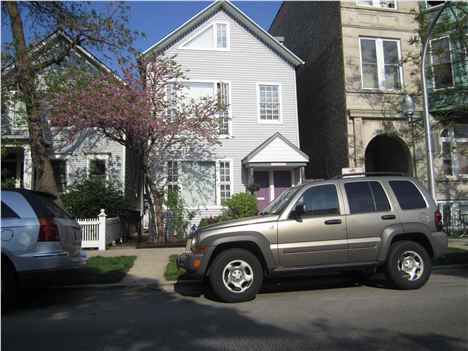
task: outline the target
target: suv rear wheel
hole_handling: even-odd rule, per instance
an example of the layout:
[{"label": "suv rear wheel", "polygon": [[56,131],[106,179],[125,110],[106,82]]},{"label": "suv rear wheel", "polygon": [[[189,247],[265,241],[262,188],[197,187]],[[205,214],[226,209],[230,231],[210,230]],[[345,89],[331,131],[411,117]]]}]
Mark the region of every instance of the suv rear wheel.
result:
[{"label": "suv rear wheel", "polygon": [[251,252],[241,249],[229,249],[218,255],[213,262],[209,276],[211,286],[218,297],[225,302],[238,302],[251,300],[257,293],[261,287],[263,282],[263,274],[262,267],[257,258]]},{"label": "suv rear wheel", "polygon": [[406,290],[411,289],[418,289],[426,283],[430,275],[431,267],[431,260],[428,253],[420,244],[410,241],[400,241],[391,245],[387,260],[385,265],[387,278],[398,288]]}]

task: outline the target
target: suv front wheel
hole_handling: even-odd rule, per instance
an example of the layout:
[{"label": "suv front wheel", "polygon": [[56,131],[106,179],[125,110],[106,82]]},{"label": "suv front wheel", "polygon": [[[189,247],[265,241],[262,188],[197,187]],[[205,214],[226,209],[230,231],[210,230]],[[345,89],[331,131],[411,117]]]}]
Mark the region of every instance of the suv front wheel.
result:
[{"label": "suv front wheel", "polygon": [[431,267],[431,260],[426,250],[418,243],[410,241],[400,241],[391,245],[387,260],[385,265],[387,278],[398,288],[406,290],[413,289],[418,289],[426,283],[430,275]]},{"label": "suv front wheel", "polygon": [[229,249],[219,254],[214,260],[210,271],[209,278],[211,286],[218,297],[225,302],[239,302],[251,300],[261,288],[263,281],[263,274],[262,267],[257,258],[251,252],[241,249]]}]

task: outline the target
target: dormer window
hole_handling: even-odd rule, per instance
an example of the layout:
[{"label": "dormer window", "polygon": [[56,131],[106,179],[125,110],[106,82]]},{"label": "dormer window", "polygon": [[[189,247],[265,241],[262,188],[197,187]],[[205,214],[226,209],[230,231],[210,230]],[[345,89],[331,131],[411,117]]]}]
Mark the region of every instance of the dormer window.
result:
[{"label": "dormer window", "polygon": [[222,22],[217,22],[210,25],[182,45],[183,49],[214,50],[229,50],[229,24]]}]

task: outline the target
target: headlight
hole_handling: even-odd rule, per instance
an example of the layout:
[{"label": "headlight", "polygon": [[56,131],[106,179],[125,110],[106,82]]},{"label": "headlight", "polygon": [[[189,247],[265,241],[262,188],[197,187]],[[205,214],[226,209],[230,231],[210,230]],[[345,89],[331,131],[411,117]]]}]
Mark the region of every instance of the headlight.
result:
[{"label": "headlight", "polygon": [[185,252],[188,253],[191,251],[192,241],[193,240],[189,238],[187,241],[186,245],[186,249]]}]

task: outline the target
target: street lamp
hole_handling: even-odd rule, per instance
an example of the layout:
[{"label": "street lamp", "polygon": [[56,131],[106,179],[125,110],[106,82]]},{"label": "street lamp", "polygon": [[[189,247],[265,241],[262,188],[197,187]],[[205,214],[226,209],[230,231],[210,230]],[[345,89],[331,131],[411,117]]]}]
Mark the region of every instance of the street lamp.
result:
[{"label": "street lamp", "polygon": [[426,60],[428,45],[438,19],[444,10],[450,5],[450,1],[446,1],[441,7],[433,19],[430,25],[427,36],[422,49],[421,67],[422,95],[423,119],[424,123],[425,135],[427,158],[428,184],[430,193],[435,201],[436,199],[436,193],[435,178],[434,163],[433,148],[431,134],[432,134],[431,129],[429,111],[428,97],[426,77]]},{"label": "street lamp", "polygon": [[413,99],[410,95],[406,93],[403,97],[401,102],[401,106],[403,113],[406,117],[410,125],[411,129],[412,147],[412,151],[413,167],[414,177],[417,177],[416,150],[415,145],[414,131],[414,127],[413,122],[416,122],[413,118],[414,113],[415,109],[415,103]]}]

